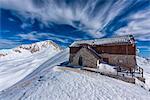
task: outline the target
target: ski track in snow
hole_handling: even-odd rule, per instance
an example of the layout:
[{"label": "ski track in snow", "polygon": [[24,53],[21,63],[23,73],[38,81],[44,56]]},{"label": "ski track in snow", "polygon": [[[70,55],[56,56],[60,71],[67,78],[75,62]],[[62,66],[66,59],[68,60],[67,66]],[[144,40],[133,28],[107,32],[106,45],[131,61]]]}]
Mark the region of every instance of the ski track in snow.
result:
[{"label": "ski track in snow", "polygon": [[[150,92],[136,85],[128,83],[101,75],[97,73],[85,72],[83,70],[83,74],[78,73],[70,71],[71,70],[64,70],[55,71],[54,68],[58,65],[63,62],[68,61],[69,55],[69,49],[65,49],[64,51],[61,51],[54,56],[52,57],[48,60],[44,62],[37,68],[33,72],[29,74],[22,80],[9,88],[5,90],[0,92],[0,100],[150,100]],[[18,64],[18,68],[15,68],[10,71],[16,70],[20,71],[18,69],[26,66],[26,60],[25,63],[22,59],[24,66],[20,63]],[[141,67],[143,62],[140,62]],[[146,66],[143,67],[148,69]],[[148,70],[144,72],[149,72]],[[37,62],[33,62],[31,63],[35,63]],[[7,69],[3,70],[4,71]]]}]

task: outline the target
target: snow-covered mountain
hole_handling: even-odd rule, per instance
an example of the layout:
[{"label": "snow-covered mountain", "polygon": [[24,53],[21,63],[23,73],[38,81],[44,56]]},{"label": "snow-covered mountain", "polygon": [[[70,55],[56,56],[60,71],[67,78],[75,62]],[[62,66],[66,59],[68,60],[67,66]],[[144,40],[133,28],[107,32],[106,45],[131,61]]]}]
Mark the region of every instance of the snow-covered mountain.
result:
[{"label": "snow-covered mountain", "polygon": [[[84,100],[149,100],[150,98],[150,92],[147,90],[138,85],[128,83],[105,76],[99,75],[98,73],[84,72],[68,70],[63,70],[61,66],[58,66],[63,62],[64,62],[68,61],[69,57],[69,50],[68,48],[63,50],[57,49],[56,50],[57,45],[56,47],[51,46],[48,48],[44,49],[29,56],[20,58],[14,57],[17,59],[9,59],[9,57],[0,60],[0,89],[2,90],[0,93],[0,100],[56,100],[79,100],[77,99]],[[143,58],[139,57],[137,57],[137,62],[144,70],[144,75],[149,82],[150,69],[150,62],[147,60]],[[148,83],[146,84],[150,86],[150,84]]]},{"label": "snow-covered mountain", "polygon": [[15,57],[18,56],[16,57],[20,56],[22,57],[23,56],[28,56],[33,54],[39,52],[48,48],[51,48],[60,49],[60,47],[52,41],[48,40],[44,41],[31,44],[29,44],[21,45],[17,47],[12,49],[0,50],[0,58],[2,58],[6,56],[13,58],[15,55]]},{"label": "snow-covered mountain", "polygon": [[6,54],[6,55],[0,58],[0,91],[9,87],[13,85],[17,82],[24,78],[27,75],[37,68],[43,63],[54,55],[61,50],[60,49],[56,44],[51,41],[47,40],[47,41],[38,42],[33,44],[26,45],[22,45],[18,47],[8,50],[1,52],[1,54]]}]

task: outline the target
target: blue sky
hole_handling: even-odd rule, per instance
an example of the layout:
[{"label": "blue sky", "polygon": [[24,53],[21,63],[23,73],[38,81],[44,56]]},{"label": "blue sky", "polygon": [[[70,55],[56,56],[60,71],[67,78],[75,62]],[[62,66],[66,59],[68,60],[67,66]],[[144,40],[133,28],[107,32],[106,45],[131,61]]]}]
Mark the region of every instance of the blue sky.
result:
[{"label": "blue sky", "polygon": [[150,58],[150,4],[150,0],[23,0],[25,1],[19,0],[0,0],[0,49],[12,48],[17,46],[21,44],[27,44],[39,41],[48,40],[52,40],[61,46],[66,47],[70,45],[73,41],[83,39],[101,38],[106,37],[110,37],[114,36],[131,34],[135,36],[137,43],[137,47],[139,50],[139,55],[145,57]]}]

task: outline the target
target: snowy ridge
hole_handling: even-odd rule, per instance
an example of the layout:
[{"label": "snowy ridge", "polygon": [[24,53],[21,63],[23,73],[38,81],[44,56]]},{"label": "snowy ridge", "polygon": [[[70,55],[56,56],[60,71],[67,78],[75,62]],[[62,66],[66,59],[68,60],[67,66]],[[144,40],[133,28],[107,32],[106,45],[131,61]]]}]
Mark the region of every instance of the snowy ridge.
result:
[{"label": "snowy ridge", "polygon": [[[0,100],[9,100],[13,98],[13,100],[78,100],[76,99],[85,100],[136,100],[149,100],[150,98],[150,92],[140,87],[140,86],[128,83],[118,80],[104,76],[97,74],[88,72],[82,74],[70,71],[71,70],[56,70],[59,64],[63,62],[68,61],[69,55],[69,49],[66,49],[59,52],[55,55],[41,64],[39,67],[21,81],[9,88],[5,90],[0,92]],[[149,69],[145,72],[150,72],[149,68],[149,64],[147,64],[148,62],[144,60],[141,61],[141,60],[140,56],[137,61],[139,64],[139,62],[144,65],[148,65],[144,67]],[[108,65],[104,65],[105,68]],[[103,67],[103,65],[100,66]]]},{"label": "snowy ridge", "polygon": [[23,49],[28,50],[32,53],[34,53],[41,50],[45,48],[52,47],[52,46],[56,48],[56,49],[60,49],[60,47],[56,44],[53,42],[49,40],[44,41],[35,43],[34,43],[30,45],[26,44],[28,45],[22,45],[14,49],[14,52],[16,50]]},{"label": "snowy ridge", "polygon": [[21,45],[15,48],[8,50],[10,49],[6,50],[0,50],[0,58],[5,58],[3,57],[10,55],[8,56],[12,58],[16,55],[25,56],[24,54],[26,53],[28,55],[33,55],[31,54],[39,52],[50,47],[51,48],[55,48],[56,50],[60,50],[60,47],[52,41],[48,40],[45,41],[39,42],[38,42],[31,44],[29,44]]},{"label": "snowy ridge", "polygon": [[[51,58],[53,56],[60,51],[60,48],[56,45],[52,43],[54,42],[48,41],[42,41],[44,42],[40,42],[29,45],[23,45],[16,48],[15,48],[8,53],[7,56],[0,58],[0,91],[5,89],[13,85],[24,78],[25,77],[37,68],[43,63],[47,60]],[[29,51],[33,49],[31,48],[38,50],[37,52],[32,53]],[[21,53],[13,51],[15,50],[19,50],[20,52]],[[32,49],[27,50],[23,48],[30,48]]]}]

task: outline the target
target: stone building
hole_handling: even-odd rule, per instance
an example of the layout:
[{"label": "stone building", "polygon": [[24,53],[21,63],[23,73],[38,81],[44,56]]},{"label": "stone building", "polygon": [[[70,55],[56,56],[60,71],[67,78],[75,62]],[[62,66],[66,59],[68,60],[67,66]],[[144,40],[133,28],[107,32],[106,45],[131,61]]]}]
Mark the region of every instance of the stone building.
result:
[{"label": "stone building", "polygon": [[70,65],[76,66],[80,66],[93,68],[97,68],[99,63],[108,63],[108,64],[117,66],[120,68],[128,70],[134,70],[137,64],[136,63],[136,46],[134,41],[134,37],[132,35],[128,35],[126,36],[115,37],[109,38],[97,39],[89,40],[85,40],[77,41],[73,42],[70,46],[70,55],[69,59]]}]

